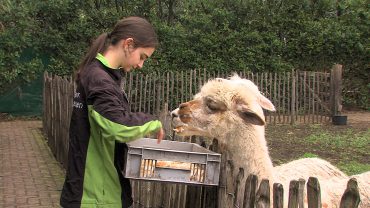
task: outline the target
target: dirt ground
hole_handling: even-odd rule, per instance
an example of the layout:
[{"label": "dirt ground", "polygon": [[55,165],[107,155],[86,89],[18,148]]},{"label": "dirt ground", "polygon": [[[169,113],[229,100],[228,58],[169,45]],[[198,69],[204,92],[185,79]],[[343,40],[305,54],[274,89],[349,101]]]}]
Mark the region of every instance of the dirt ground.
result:
[{"label": "dirt ground", "polygon": [[[340,134],[340,132],[345,132],[350,130],[354,133],[367,131],[370,127],[370,111],[346,111],[341,115],[347,115],[347,125],[333,125],[330,123],[326,124],[304,125],[301,124],[292,126],[290,125],[268,125],[266,129],[266,138],[268,142],[270,155],[275,165],[283,163],[302,157],[303,154],[309,152],[319,156],[335,164],[341,161],[341,159],[335,151],[328,151],[318,145],[303,145],[299,140],[317,132],[318,127],[323,130],[336,134]],[[370,164],[369,154],[357,156],[362,163]],[[350,155],[352,150],[348,149],[348,155]]]}]

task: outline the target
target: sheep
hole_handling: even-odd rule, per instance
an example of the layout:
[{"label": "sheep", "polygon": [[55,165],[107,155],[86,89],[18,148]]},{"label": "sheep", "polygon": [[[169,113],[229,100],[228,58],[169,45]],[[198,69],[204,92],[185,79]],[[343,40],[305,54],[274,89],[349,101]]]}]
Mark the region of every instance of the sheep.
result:
[{"label": "sheep", "polygon": [[[194,135],[212,138],[217,138],[221,144],[227,147],[228,152],[235,167],[242,167],[244,171],[244,175],[248,175],[252,174],[257,175],[259,179],[267,179],[272,183],[281,183],[287,192],[290,181],[302,178],[306,180],[311,176],[317,177],[321,185],[321,189],[322,203],[323,207],[339,207],[340,198],[344,192],[349,177],[337,168],[328,162],[318,158],[307,158],[296,160],[280,166],[274,167],[269,155],[265,137],[265,120],[263,109],[275,112],[275,108],[271,101],[261,94],[257,87],[252,81],[240,78],[237,74],[227,79],[217,78],[209,81],[203,85],[199,92],[195,95],[193,100],[180,104],[178,108],[171,113],[173,119],[174,131],[181,136],[190,136]],[[370,171],[353,177],[358,180],[361,199],[360,207],[370,207]],[[233,173],[234,178],[236,177],[238,168]],[[286,191],[285,196],[289,195]]]}]

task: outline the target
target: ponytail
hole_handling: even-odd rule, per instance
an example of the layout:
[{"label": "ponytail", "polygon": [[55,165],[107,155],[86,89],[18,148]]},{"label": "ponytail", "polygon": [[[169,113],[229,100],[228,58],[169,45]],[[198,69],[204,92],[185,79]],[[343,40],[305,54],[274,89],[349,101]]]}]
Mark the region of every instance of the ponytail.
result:
[{"label": "ponytail", "polygon": [[76,75],[76,80],[77,82],[80,78],[80,75],[81,73],[87,65],[88,65],[94,60],[98,53],[101,53],[105,51],[109,45],[108,41],[109,37],[109,35],[108,33],[104,33],[102,34],[96,38],[88,50],[88,51],[82,60],[78,67],[78,69]]}]

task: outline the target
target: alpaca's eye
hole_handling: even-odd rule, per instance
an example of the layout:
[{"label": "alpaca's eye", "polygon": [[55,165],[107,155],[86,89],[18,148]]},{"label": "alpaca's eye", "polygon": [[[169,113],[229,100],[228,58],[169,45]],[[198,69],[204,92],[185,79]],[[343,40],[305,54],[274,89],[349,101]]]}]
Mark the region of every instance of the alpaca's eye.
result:
[{"label": "alpaca's eye", "polygon": [[205,102],[207,109],[208,109],[213,112],[218,111],[224,111],[226,110],[226,106],[223,102],[217,101],[214,100],[210,98],[206,98],[205,101]]},{"label": "alpaca's eye", "polygon": [[207,106],[210,110],[215,111],[219,110],[217,104],[213,102],[209,102],[208,104],[207,102]]}]

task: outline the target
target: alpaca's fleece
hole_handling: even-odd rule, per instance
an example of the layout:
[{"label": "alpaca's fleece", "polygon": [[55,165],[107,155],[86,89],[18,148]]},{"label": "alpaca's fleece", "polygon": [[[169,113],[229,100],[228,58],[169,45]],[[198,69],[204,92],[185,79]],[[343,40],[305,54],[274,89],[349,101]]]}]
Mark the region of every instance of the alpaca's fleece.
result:
[{"label": "alpaca's fleece", "polygon": [[[271,184],[275,182],[283,184],[285,192],[284,195],[288,197],[289,183],[292,180],[297,180],[302,178],[307,181],[309,177],[317,177],[321,186],[321,200],[324,207],[339,207],[340,199],[346,187],[349,177],[328,162],[317,158],[303,159],[297,160],[277,167],[273,167],[269,155],[264,133],[265,117],[262,109],[273,111],[276,109],[271,102],[259,92],[258,87],[252,82],[235,75],[228,79],[217,78],[206,83],[201,89],[199,93],[195,95],[193,100],[180,104],[179,108],[172,112],[174,129],[179,135],[188,136],[195,135],[218,139],[222,146],[226,146],[227,151],[234,166],[234,176],[236,176],[240,168],[244,170],[244,175],[255,174],[261,179],[266,178],[270,180]],[[360,207],[370,207],[369,193],[370,191],[370,173],[366,173],[354,176],[358,181],[359,189],[361,196],[361,200]]]}]

